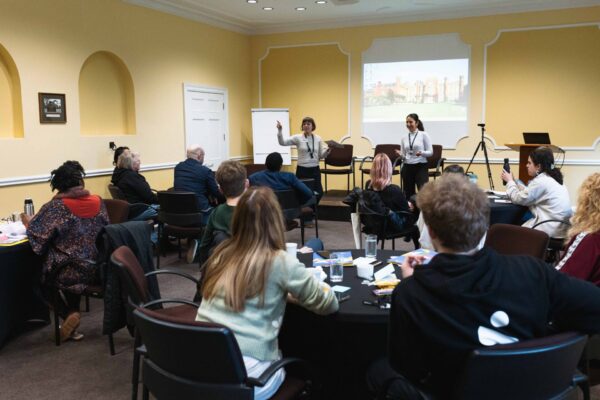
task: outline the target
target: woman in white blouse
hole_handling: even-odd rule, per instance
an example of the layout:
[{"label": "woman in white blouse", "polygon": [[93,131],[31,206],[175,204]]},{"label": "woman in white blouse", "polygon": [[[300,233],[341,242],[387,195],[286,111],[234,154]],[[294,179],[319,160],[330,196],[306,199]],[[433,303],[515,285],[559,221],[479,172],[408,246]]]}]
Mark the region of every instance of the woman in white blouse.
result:
[{"label": "woman in white blouse", "polygon": [[428,181],[427,157],[433,156],[433,148],[429,136],[424,130],[424,126],[417,114],[413,113],[406,116],[406,126],[408,130],[408,135],[403,138],[401,142],[401,150],[398,154],[402,156],[403,162],[401,172],[404,192],[408,200],[416,193],[415,186],[419,189]]},{"label": "woman in white blouse", "polygon": [[[507,182],[506,189],[507,195],[513,203],[521,205],[528,206],[533,217],[526,221],[522,226],[531,227],[540,222],[548,220],[558,220],[567,222],[572,214],[568,191],[563,184],[563,176],[559,169],[554,167],[554,159],[552,151],[548,148],[542,146],[532,151],[528,159],[527,166],[528,175],[532,177],[527,187],[515,182],[512,174],[504,170],[502,172],[502,179]],[[550,237],[559,238],[564,237],[568,225],[557,222],[549,222],[538,225],[536,229],[546,232]]]},{"label": "woman in white blouse", "polygon": [[309,117],[305,117],[302,121],[301,128],[303,133],[294,135],[287,139],[283,139],[281,122],[277,121],[278,139],[279,144],[283,146],[296,145],[298,154],[296,176],[300,179],[314,179],[314,189],[317,193],[317,202],[322,197],[323,193],[319,164],[319,160],[326,157],[330,150],[324,145],[322,139],[317,135],[313,133],[316,128],[316,124],[313,118]]}]

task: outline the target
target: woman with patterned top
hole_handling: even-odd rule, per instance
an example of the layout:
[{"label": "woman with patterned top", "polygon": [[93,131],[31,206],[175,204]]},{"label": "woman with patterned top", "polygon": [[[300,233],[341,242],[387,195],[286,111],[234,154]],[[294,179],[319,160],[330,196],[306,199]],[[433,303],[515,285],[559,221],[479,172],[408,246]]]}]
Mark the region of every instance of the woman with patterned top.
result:
[{"label": "woman with patterned top", "polygon": [[[84,189],[84,169],[78,161],[68,161],[51,172],[50,184],[53,191],[58,190],[57,194],[32,217],[22,216],[33,251],[44,258],[42,281],[54,285],[60,290],[59,314],[63,321],[60,332],[61,340],[72,339],[79,340],[84,336],[76,332],[80,322],[79,307],[81,294],[87,286],[98,281],[96,265],[92,262],[98,257],[95,244],[96,238],[102,227],[109,223],[107,212],[101,198]],[[56,268],[69,262],[63,269]]]},{"label": "woman with patterned top", "polygon": [[571,220],[572,226],[568,234],[568,248],[564,256],[558,264],[557,269],[564,273],[593,283],[600,287],[600,173],[594,173],[585,180],[579,190],[577,208],[575,213]]},{"label": "woman with patterned top", "polygon": [[[234,211],[231,228],[232,237],[219,244],[205,265],[202,287],[203,298],[195,320],[221,324],[227,326],[234,333],[242,353],[248,376],[257,377],[276,360],[281,357],[277,340],[287,301],[290,297],[302,306],[318,314],[329,314],[338,310],[338,302],[333,292],[326,283],[321,283],[297,258],[286,253],[283,218],[279,204],[273,191],[267,187],[251,187],[241,197]],[[265,386],[255,388],[255,399],[267,399],[275,394],[284,379],[284,370],[278,370]]]},{"label": "woman with patterned top", "polygon": [[331,150],[325,146],[320,136],[315,134],[316,124],[313,118],[309,117],[305,117],[302,121],[301,128],[303,133],[294,135],[287,139],[283,139],[281,122],[277,121],[278,139],[279,144],[283,146],[290,146],[295,145],[297,149],[297,163],[296,176],[300,179],[314,179],[314,189],[317,193],[317,203],[323,195],[323,190],[321,182],[321,176],[319,164],[319,160],[325,158]]}]

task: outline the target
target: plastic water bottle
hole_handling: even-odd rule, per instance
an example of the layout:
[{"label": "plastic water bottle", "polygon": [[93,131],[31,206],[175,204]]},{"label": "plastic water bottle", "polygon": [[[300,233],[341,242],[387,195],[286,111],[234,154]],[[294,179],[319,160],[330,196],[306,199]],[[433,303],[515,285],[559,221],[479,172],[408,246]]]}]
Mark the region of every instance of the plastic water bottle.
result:
[{"label": "plastic water bottle", "polygon": [[33,216],[35,212],[33,202],[31,198],[26,198],[24,202],[24,213],[28,216]]},{"label": "plastic water bottle", "polygon": [[[503,168],[506,172],[510,173],[510,167],[509,160],[508,158],[504,158],[504,163]],[[503,185],[506,185],[506,181],[503,180]]]}]

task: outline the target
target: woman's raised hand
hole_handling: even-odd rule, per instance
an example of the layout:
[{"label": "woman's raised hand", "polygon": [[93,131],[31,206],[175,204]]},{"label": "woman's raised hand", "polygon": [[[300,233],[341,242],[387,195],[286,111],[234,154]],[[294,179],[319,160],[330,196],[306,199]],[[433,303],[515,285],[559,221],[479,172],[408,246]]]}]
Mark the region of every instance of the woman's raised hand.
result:
[{"label": "woman's raised hand", "polygon": [[503,181],[507,182],[506,183],[510,182],[514,180],[512,173],[505,171],[507,170],[502,169],[501,177]]},{"label": "woman's raised hand", "polygon": [[281,121],[277,121],[277,122],[276,126],[279,131],[283,130],[282,129],[282,124],[279,122]]}]

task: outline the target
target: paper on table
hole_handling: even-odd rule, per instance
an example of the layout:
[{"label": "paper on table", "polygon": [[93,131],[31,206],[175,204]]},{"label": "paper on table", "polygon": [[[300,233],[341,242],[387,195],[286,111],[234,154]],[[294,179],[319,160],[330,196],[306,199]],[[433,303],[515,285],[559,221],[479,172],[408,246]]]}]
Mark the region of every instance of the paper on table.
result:
[{"label": "paper on table", "polygon": [[505,203],[509,204],[512,203],[510,200],[506,199],[494,199],[494,202],[497,203]]},{"label": "paper on table", "polygon": [[389,277],[396,278],[395,274],[395,270],[393,264],[388,264],[388,265],[378,271],[374,274],[375,281],[379,281]]}]

